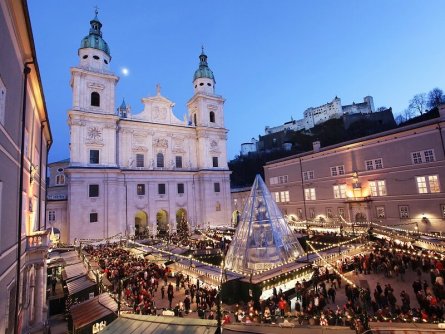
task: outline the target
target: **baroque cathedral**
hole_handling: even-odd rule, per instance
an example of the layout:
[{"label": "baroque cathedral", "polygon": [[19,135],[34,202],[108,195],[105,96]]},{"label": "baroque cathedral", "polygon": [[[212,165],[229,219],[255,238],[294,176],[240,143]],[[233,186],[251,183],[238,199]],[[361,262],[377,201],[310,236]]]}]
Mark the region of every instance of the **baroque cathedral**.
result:
[{"label": "baroque cathedral", "polygon": [[79,64],[71,69],[72,106],[68,112],[68,122],[70,130],[70,159],[63,171],[67,195],[66,210],[65,219],[57,219],[63,241],[72,243],[75,239],[106,238],[118,235],[147,235],[172,233],[185,224],[191,229],[230,224],[231,215],[230,184],[226,152],[227,130],[224,126],[224,98],[215,94],[215,79],[203,50],[199,57],[199,68],[195,71],[193,79],[194,94],[187,103],[188,113],[184,120],[178,119],[173,112],[174,103],[162,95],[158,85],[156,95],[142,98],[143,110],[134,114],[124,101],[116,110],[115,90],[119,77],[110,70],[111,57],[108,45],[102,37],[102,24],[96,16],[91,20],[89,34],[83,38],[78,52]]}]

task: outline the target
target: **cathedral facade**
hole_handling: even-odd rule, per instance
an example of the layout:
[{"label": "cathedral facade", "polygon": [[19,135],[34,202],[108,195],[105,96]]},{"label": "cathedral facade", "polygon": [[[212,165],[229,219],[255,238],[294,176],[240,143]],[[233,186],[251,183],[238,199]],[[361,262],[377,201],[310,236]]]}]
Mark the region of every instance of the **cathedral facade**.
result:
[{"label": "cathedral facade", "polygon": [[156,95],[142,98],[143,110],[134,114],[124,101],[116,110],[115,88],[119,79],[110,69],[111,56],[109,47],[102,37],[101,23],[96,17],[90,21],[90,32],[82,41],[78,51],[79,64],[71,69],[72,106],[68,112],[68,122],[70,129],[70,156],[69,165],[63,169],[67,191],[66,218],[55,225],[63,231],[67,242],[72,242],[76,239],[105,238],[116,235],[161,234],[172,233],[185,224],[190,229],[229,224],[231,215],[230,184],[226,152],[227,130],[224,126],[224,98],[215,94],[215,78],[207,63],[207,58],[203,50],[199,58],[199,66],[193,77],[194,94],[187,103],[188,113],[184,120],[178,119],[173,112],[174,103],[162,95],[158,85]]}]

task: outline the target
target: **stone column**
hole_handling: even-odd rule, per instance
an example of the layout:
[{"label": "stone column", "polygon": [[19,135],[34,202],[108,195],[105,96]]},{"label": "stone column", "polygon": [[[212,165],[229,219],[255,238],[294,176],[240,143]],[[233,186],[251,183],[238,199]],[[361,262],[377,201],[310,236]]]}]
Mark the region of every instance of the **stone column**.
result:
[{"label": "stone column", "polygon": [[43,318],[44,309],[43,308],[45,304],[46,294],[46,280],[44,275],[45,267],[46,267],[43,263],[39,263],[41,264],[36,265],[35,287],[35,311],[34,309],[35,315],[35,323],[38,324],[42,323],[44,319]]}]

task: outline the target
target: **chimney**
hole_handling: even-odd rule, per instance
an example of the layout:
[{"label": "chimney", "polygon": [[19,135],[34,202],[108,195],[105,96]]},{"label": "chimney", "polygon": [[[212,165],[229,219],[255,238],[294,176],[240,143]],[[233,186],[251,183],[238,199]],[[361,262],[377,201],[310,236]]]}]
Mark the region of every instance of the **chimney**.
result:
[{"label": "chimney", "polygon": [[320,141],[314,141],[313,144],[313,151],[315,152],[319,152],[320,150]]}]

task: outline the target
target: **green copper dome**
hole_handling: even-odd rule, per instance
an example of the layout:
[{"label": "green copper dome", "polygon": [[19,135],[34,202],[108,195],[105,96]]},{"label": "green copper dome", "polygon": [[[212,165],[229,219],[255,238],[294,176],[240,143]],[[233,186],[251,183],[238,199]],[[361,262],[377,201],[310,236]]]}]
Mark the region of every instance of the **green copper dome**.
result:
[{"label": "green copper dome", "polygon": [[199,78],[207,78],[212,79],[215,83],[215,80],[214,75],[212,71],[208,66],[207,60],[207,56],[204,54],[204,50],[202,50],[202,52],[200,56],[199,55],[200,63],[199,68],[196,70],[194,75],[193,80],[194,81]]},{"label": "green copper dome", "polygon": [[102,25],[97,16],[98,12],[97,9],[95,13],[96,15],[90,22],[91,27],[88,35],[82,39],[80,48],[92,48],[100,50],[104,52],[111,57],[108,45],[102,37],[101,29]]}]

